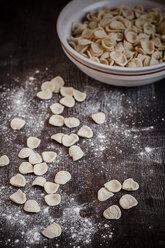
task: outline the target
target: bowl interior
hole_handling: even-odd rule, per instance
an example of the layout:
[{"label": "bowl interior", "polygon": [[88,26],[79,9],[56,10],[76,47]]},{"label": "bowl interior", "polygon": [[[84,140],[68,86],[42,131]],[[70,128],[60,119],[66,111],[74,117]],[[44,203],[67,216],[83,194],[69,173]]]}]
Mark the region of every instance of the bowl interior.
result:
[{"label": "bowl interior", "polygon": [[[62,29],[58,31],[60,35],[63,39],[67,41],[71,36],[71,28],[72,22],[81,21],[83,17],[84,17],[86,13],[104,6],[111,7],[116,7],[123,4],[123,1],[119,0],[112,1],[112,0],[101,1],[91,0],[73,0],[63,9],[59,17],[57,27],[58,29],[58,26],[63,27]],[[127,5],[130,7],[134,7],[139,4],[143,5],[146,9],[158,7],[156,8],[164,9],[165,11],[165,6],[159,3],[151,1],[143,0],[133,0],[135,1],[129,0],[125,0],[123,5]]]},{"label": "bowl interior", "polygon": [[[75,56],[82,60],[86,63],[91,64],[97,67],[106,68],[110,68],[110,66],[96,63],[96,62],[91,61],[80,54],[76,51],[68,44],[68,40],[70,39],[71,35],[71,28],[72,22],[81,21],[84,17],[86,13],[104,6],[112,7],[116,7],[123,4],[123,0],[114,0],[116,1],[110,0],[101,1],[95,0],[73,0],[67,5],[65,7],[61,12],[58,18],[57,23],[57,31],[60,39],[63,45]],[[139,4],[143,5],[145,9],[154,8],[159,8],[163,10],[165,10],[165,6],[162,4],[153,1],[143,0],[125,0],[123,5],[127,5],[131,7],[134,7]],[[132,70],[141,71],[155,69],[162,67],[165,67],[165,62],[157,65],[137,68],[131,68],[123,67],[123,68],[115,66],[111,67],[113,70],[134,71]]]}]

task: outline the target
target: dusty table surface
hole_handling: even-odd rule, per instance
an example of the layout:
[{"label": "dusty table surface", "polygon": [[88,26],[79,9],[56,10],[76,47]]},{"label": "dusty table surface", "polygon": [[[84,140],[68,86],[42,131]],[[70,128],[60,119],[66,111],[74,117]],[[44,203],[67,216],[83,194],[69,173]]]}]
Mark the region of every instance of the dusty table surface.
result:
[{"label": "dusty table surface", "polygon": [[[60,46],[56,31],[56,22],[58,14],[67,1],[33,1],[5,1],[1,7],[0,24],[0,144],[0,154],[7,154],[11,161],[9,165],[0,169],[0,247],[8,248],[13,247],[19,248],[38,247],[44,248],[49,247],[113,247],[117,248],[132,247],[165,247],[165,164],[164,150],[165,146],[165,93],[164,80],[157,83],[139,88],[118,88],[102,84],[88,77],[77,69],[65,56]],[[65,169],[71,173],[73,179],[65,185],[60,187],[59,191],[62,197],[61,205],[54,207],[47,207],[44,201],[44,189],[30,186],[35,176],[26,174],[27,184],[23,190],[26,194],[28,199],[36,199],[42,208],[38,214],[29,214],[23,211],[23,207],[12,203],[8,196],[17,190],[9,184],[9,179],[18,172],[19,165],[22,161],[17,155],[20,149],[26,145],[26,139],[30,136],[36,136],[42,139],[41,145],[36,150],[41,153],[45,150],[55,150],[58,155],[56,160],[50,164],[45,178],[52,182],[57,171]],[[41,101],[35,97],[42,82],[51,79],[60,74],[64,79],[67,86],[72,86],[87,93],[87,99],[82,103],[76,103],[75,108],[65,108],[63,115],[67,117],[72,116],[78,117],[82,123],[90,126],[94,133],[94,137],[90,139],[80,138],[79,144],[86,155],[77,162],[73,162],[68,155],[68,150],[50,139],[51,135],[58,132],[77,132],[78,128],[70,130],[65,127],[53,127],[48,124],[48,120],[51,115],[49,108],[50,104],[57,102],[60,98],[59,94],[54,94],[52,99],[47,101]],[[131,193],[139,202],[138,206],[129,210],[122,210],[122,217],[118,220],[105,220],[102,215],[103,211],[112,204],[117,204],[121,196],[127,192],[121,191],[105,202],[98,202],[97,197],[97,192],[109,179],[117,179],[121,182],[130,177],[134,178],[140,185],[139,190]],[[58,222],[62,228],[62,234],[59,238],[48,240],[40,234],[41,230],[52,222]],[[9,124],[12,118],[18,116],[26,119],[26,126],[20,131],[12,131]],[[106,123],[98,125],[91,120],[90,115],[98,111],[103,111],[106,115]]]}]

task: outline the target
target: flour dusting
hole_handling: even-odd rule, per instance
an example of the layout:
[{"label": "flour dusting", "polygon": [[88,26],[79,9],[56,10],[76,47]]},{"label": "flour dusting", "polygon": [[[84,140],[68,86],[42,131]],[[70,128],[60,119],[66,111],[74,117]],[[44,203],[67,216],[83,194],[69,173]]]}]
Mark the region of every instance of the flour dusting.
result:
[{"label": "flour dusting", "polygon": [[[115,197],[104,203],[97,202],[97,191],[105,182],[114,177],[122,182],[129,177],[133,177],[137,182],[142,176],[145,183],[154,179],[154,174],[157,169],[158,165],[162,164],[164,149],[164,140],[159,138],[154,140],[150,138],[155,130],[156,117],[152,122],[146,122],[145,115],[151,107],[151,104],[156,100],[154,88],[149,87],[146,95],[145,87],[141,89],[144,102],[144,106],[137,110],[134,98],[127,95],[127,91],[123,91],[100,84],[96,85],[89,82],[83,85],[83,89],[87,94],[87,100],[82,103],[76,103],[76,108],[65,109],[63,115],[65,117],[73,116],[79,118],[82,125],[89,125],[93,131],[94,135],[92,139],[80,139],[78,144],[85,153],[85,157],[81,160],[75,163],[71,159],[68,154],[68,148],[63,147],[50,139],[50,136],[58,132],[71,133],[76,133],[80,127],[70,130],[65,127],[53,127],[48,124],[48,120],[51,115],[49,107],[52,103],[60,101],[59,95],[54,94],[52,99],[47,101],[41,101],[36,97],[36,93],[40,90],[41,83],[54,77],[47,78],[40,70],[36,69],[35,72],[30,74],[23,79],[16,78],[12,78],[15,82],[15,86],[2,84],[0,87],[0,97],[4,100],[0,110],[0,134],[2,138],[1,149],[1,153],[7,154],[10,159],[9,172],[3,168],[2,170],[0,188],[0,219],[11,229],[9,233],[13,234],[6,239],[6,246],[16,247],[21,244],[21,248],[29,248],[34,247],[38,244],[46,248],[46,245],[41,245],[48,240],[40,234],[45,227],[54,222],[60,224],[62,229],[62,236],[55,240],[55,247],[60,247],[63,238],[67,241],[68,247],[76,248],[84,246],[89,247],[94,239],[98,238],[100,243],[100,247],[105,247],[105,245],[109,245],[112,239],[118,237],[115,228],[118,228],[114,222],[109,222],[102,217],[102,212],[113,203],[117,204],[119,200]],[[21,148],[26,146],[26,140],[28,136],[35,136],[41,138],[41,145],[37,148],[37,152],[41,153],[45,150],[58,152],[56,160],[48,165],[49,169],[47,174],[44,175],[47,181],[53,182],[56,173],[60,170],[68,170],[72,176],[72,180],[66,185],[60,187],[59,192],[62,198],[62,203],[55,207],[48,207],[44,201],[45,192],[42,188],[36,187],[32,187],[31,184],[35,177],[34,175],[26,175],[27,185],[22,190],[26,193],[27,199],[34,199],[39,203],[41,210],[38,214],[31,215],[23,211],[23,206],[18,206],[9,200],[9,196],[17,190],[9,184],[9,180],[14,174],[18,173],[18,167],[23,160],[18,158],[18,153]],[[20,117],[26,120],[26,126],[18,132],[11,130],[9,123],[13,117]],[[92,121],[90,115],[99,111],[105,112],[106,120],[104,124],[98,125]],[[74,82],[69,83],[67,79],[66,86],[74,86]],[[7,182],[2,173],[7,173]],[[158,116],[162,121],[164,124],[164,117]],[[142,191],[140,196],[144,198],[144,192]],[[99,92],[102,92],[102,100],[100,98]],[[24,247],[22,245],[21,240],[24,240]],[[136,90],[132,93],[136,96]],[[45,68],[46,73],[49,68]],[[12,230],[17,230],[17,232],[12,232]],[[95,104],[92,103],[95,98]]]}]

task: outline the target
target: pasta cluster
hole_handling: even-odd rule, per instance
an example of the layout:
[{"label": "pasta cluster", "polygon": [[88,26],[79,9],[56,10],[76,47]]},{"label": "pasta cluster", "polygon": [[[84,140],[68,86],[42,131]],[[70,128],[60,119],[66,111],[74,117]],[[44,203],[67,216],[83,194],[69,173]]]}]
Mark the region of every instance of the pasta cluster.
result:
[{"label": "pasta cluster", "polygon": [[154,65],[165,62],[165,12],[163,12],[157,8],[153,8],[145,11],[142,5],[138,5],[133,9],[127,6],[123,5],[115,8],[104,7],[86,14],[85,20],[82,22],[73,22],[71,28],[72,36],[69,43],[77,52],[95,62],[111,66],[132,67],[140,67]]}]

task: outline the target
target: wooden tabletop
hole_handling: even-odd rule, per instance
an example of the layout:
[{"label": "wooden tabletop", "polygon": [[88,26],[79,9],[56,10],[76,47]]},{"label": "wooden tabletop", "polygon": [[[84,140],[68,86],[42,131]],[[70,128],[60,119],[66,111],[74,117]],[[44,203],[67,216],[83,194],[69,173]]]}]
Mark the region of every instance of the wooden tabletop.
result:
[{"label": "wooden tabletop", "polygon": [[[128,248],[140,248],[165,247],[165,138],[165,80],[150,85],[138,88],[119,88],[103,84],[86,76],[64,55],[56,31],[56,22],[58,14],[68,1],[63,0],[51,1],[27,1],[7,0],[1,3],[0,14],[0,146],[0,155],[7,154],[11,162],[8,166],[0,168],[0,248],[27,248],[84,247],[95,248],[99,247]],[[57,207],[48,207],[44,201],[45,192],[42,188],[30,186],[35,177],[33,174],[25,175],[27,182],[26,186],[22,189],[26,194],[27,199],[35,199],[39,204],[42,210],[36,214],[29,214],[23,211],[23,206],[15,204],[9,200],[9,196],[17,190],[9,184],[10,178],[18,172],[18,168],[22,160],[17,157],[20,149],[26,146],[26,139],[30,136],[35,136],[41,138],[41,145],[36,149],[40,153],[47,150],[57,152],[57,158],[53,163],[48,164],[49,170],[44,176],[47,181],[53,182],[55,174],[60,170],[68,170],[73,177],[66,185],[60,186],[59,192],[63,200]],[[60,99],[60,95],[54,94],[51,100],[43,101],[39,100],[36,95],[40,88],[42,82],[49,80],[59,75],[64,78],[66,86],[72,86],[78,90],[86,92],[88,98],[82,103],[76,103],[73,108],[65,108],[62,116],[67,117],[73,116],[79,118],[81,125],[89,125],[93,131],[94,135],[91,139],[80,138],[78,144],[86,155],[80,160],[74,163],[69,156],[67,148],[51,140],[50,136],[59,132],[68,133],[77,132],[79,128],[75,128],[71,130],[66,127],[53,127],[47,122],[51,114],[49,106]],[[104,202],[98,202],[97,197],[97,192],[106,182],[112,179],[118,179],[121,183],[128,178],[132,178],[140,184],[139,190],[132,192],[120,191],[111,198]],[[137,199],[139,205],[129,210],[121,210],[123,216],[118,220],[105,220],[102,214],[104,210],[114,204],[118,204],[120,197],[126,193],[131,194]],[[44,228],[54,222],[60,224],[62,231],[62,236],[51,240],[43,237],[40,233]],[[26,120],[26,126],[19,131],[13,131],[10,127],[10,121],[15,117],[20,117]],[[99,111],[105,112],[106,120],[104,124],[98,125],[93,122],[90,115]]]}]

